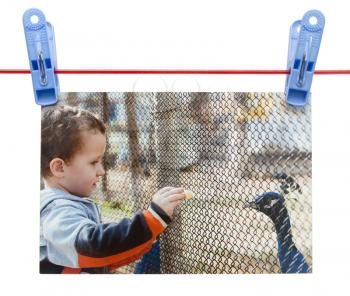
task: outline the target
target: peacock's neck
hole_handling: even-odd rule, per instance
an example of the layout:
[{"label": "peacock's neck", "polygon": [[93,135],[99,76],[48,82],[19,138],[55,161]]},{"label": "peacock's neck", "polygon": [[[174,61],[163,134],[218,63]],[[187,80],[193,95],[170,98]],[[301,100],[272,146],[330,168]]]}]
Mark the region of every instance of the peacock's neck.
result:
[{"label": "peacock's neck", "polygon": [[292,243],[292,236],[290,219],[286,208],[284,208],[276,218],[274,222],[275,227],[276,229],[277,237],[278,241],[285,244],[288,243]]},{"label": "peacock's neck", "polygon": [[278,250],[278,255],[281,269],[282,273],[304,273],[309,272],[309,267],[304,258],[302,254],[297,248],[293,241],[290,221],[288,214],[281,215],[276,221],[275,226],[277,234]]},{"label": "peacock's neck", "polygon": [[309,267],[305,260],[303,256],[294,244],[292,236],[291,225],[289,215],[286,207],[283,207],[273,221],[276,231],[277,235],[278,249],[278,256],[282,273],[304,273],[309,271]]}]

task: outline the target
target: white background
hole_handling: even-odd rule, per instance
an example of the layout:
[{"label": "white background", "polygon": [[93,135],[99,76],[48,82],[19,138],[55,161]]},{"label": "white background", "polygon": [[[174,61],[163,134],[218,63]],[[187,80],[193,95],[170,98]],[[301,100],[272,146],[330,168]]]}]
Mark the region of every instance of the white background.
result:
[{"label": "white background", "polygon": [[[349,137],[350,119],[349,88],[350,76],[315,76],[312,87],[313,99],[313,275],[236,275],[208,276],[46,276],[38,274],[39,214],[40,107],[35,105],[30,75],[0,75],[1,106],[0,111],[1,151],[1,242],[0,246],[1,266],[0,295],[11,295],[22,293],[34,295],[96,295],[127,295],[139,293],[146,294],[179,295],[180,291],[198,295],[309,295],[319,293],[323,295],[349,295],[349,233],[350,198],[349,193]],[[309,9],[319,9],[326,15],[326,24],[316,69],[350,69],[350,25],[348,1],[266,1],[179,1],[18,1],[0,0],[0,69],[29,69],[21,15],[30,7],[40,8],[55,28],[56,43],[59,69],[286,69],[289,26]],[[240,91],[284,91],[285,75],[246,76],[229,75],[161,75],[147,76],[133,75],[59,75],[61,91]]]}]

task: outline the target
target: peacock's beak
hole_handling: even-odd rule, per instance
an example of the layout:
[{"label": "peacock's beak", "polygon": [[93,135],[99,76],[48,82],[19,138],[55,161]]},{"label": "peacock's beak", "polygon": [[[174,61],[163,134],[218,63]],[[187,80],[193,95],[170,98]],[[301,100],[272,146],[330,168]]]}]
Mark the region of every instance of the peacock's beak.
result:
[{"label": "peacock's beak", "polygon": [[250,208],[258,210],[258,206],[256,202],[254,201],[250,202],[248,202],[242,207],[245,208]]}]

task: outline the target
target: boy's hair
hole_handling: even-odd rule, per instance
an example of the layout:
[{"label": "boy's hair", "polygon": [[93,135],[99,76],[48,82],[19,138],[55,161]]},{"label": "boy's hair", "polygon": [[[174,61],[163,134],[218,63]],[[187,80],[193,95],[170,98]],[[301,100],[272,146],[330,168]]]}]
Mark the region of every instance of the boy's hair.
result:
[{"label": "boy's hair", "polygon": [[57,157],[69,162],[76,152],[78,152],[82,147],[83,143],[80,135],[82,131],[87,131],[94,130],[106,134],[106,129],[104,123],[95,115],[91,112],[74,107],[66,106],[58,106],[60,107],[48,108],[46,107],[42,112],[41,129],[41,174],[44,178],[51,175],[50,166],[51,160]]}]

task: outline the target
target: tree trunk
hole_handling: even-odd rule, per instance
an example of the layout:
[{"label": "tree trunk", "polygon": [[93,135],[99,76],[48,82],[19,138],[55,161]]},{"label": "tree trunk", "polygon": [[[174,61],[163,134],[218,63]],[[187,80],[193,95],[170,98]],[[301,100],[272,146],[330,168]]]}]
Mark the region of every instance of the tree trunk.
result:
[{"label": "tree trunk", "polygon": [[[108,133],[109,121],[109,102],[108,95],[106,92],[102,93],[102,119],[105,125],[107,130],[106,132]],[[105,200],[108,201],[111,199],[111,195],[109,194],[108,187],[108,170],[109,166],[107,162],[106,158],[103,158],[103,165],[105,169],[105,174],[102,178],[102,191],[105,195]],[[110,138],[107,133],[106,142],[106,155],[109,155],[110,146],[109,142],[109,138]]]},{"label": "tree trunk", "polygon": [[140,157],[139,130],[138,132],[137,115],[136,111],[137,109],[137,104],[136,100],[135,93],[128,92],[126,95],[125,106],[126,104],[127,126],[128,140],[129,146],[130,168],[131,172],[132,192],[132,196],[134,200],[134,208],[135,212],[141,209],[141,197],[140,178],[141,174]]}]

